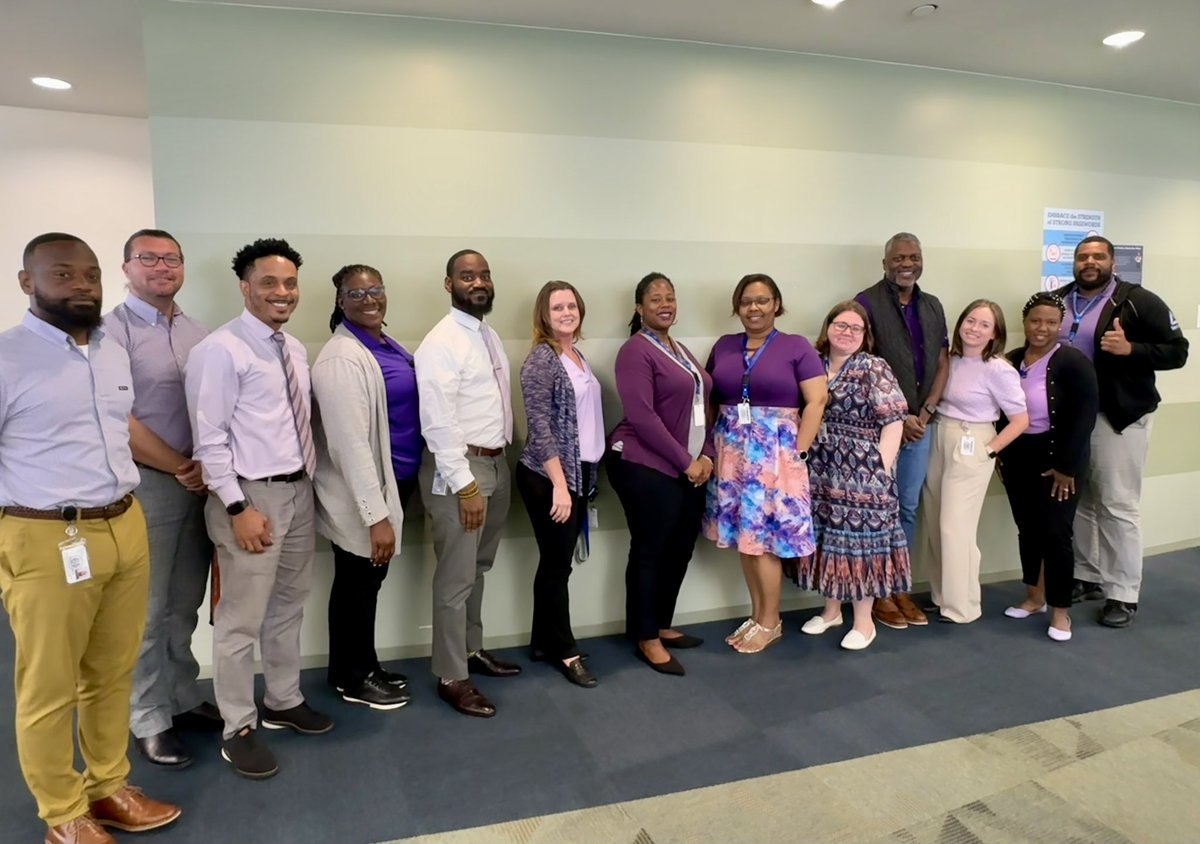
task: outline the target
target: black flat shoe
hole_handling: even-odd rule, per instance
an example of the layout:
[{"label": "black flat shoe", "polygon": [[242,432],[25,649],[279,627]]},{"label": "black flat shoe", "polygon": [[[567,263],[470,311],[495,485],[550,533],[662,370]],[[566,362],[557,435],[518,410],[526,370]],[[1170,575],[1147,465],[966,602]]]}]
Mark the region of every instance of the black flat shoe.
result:
[{"label": "black flat shoe", "polygon": [[141,755],[151,763],[162,767],[178,769],[186,767],[191,764],[192,758],[186,747],[173,728],[156,735],[145,738],[134,737],[135,744]]},{"label": "black flat shoe", "polygon": [[682,664],[672,655],[666,663],[655,663],[638,647],[635,651],[637,657],[657,672],[673,676],[685,676],[685,670]]},{"label": "black flat shoe", "polygon": [[[529,658],[531,662],[551,662],[552,658],[547,655],[543,650],[534,648],[530,650]],[[581,651],[579,657],[585,661],[589,659],[590,655]]]},{"label": "black flat shoe", "polygon": [[598,683],[597,677],[593,676],[584,665],[582,659],[576,659],[567,664],[558,661],[558,669],[569,682],[584,688],[594,688]]},{"label": "black flat shoe", "polygon": [[660,637],[660,640],[665,647],[675,649],[689,649],[701,646],[704,643],[702,638],[685,634],[675,637]]}]

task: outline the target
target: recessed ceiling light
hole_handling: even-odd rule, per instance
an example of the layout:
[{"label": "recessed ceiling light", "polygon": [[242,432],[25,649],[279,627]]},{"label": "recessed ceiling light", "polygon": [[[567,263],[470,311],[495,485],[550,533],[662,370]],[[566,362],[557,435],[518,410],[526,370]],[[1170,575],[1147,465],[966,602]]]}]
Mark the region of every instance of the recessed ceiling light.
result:
[{"label": "recessed ceiling light", "polygon": [[828,8],[833,8],[839,5],[844,0],[811,0],[816,4]]},{"label": "recessed ceiling light", "polygon": [[52,77],[39,76],[31,78],[32,83],[43,88],[55,90],[69,90],[73,86],[67,81]]},{"label": "recessed ceiling light", "polygon": [[920,18],[934,14],[940,7],[936,4],[929,3],[917,6],[911,10],[910,14],[914,17]]},{"label": "recessed ceiling light", "polygon": [[1103,39],[1102,43],[1107,46],[1121,48],[1141,40],[1145,34],[1143,31],[1132,30],[1115,33]]}]

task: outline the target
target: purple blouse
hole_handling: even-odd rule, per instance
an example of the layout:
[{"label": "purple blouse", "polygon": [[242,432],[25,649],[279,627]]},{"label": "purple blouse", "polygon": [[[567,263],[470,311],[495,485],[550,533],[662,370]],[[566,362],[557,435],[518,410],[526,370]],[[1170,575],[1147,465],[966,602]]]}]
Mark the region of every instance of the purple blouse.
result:
[{"label": "purple blouse", "polygon": [[[761,349],[755,356],[761,358],[756,364],[751,357],[749,388],[750,405],[759,407],[801,408],[804,403],[798,382],[825,376],[822,360],[807,339],[802,336],[778,332],[765,348]],[[733,334],[720,337],[711,350],[706,367],[713,380],[713,400],[720,405],[735,405],[741,401],[743,377],[746,369],[743,347],[746,334]]]},{"label": "purple blouse", "polygon": [[417,473],[424,445],[420,427],[418,396],[413,358],[401,345],[384,335],[381,343],[361,328],[346,320],[343,324],[373,354],[381,369],[385,383],[393,471],[398,482],[414,477]]},{"label": "purple blouse", "polygon": [[1046,386],[1048,363],[1061,346],[1061,343],[1029,367],[1021,370],[1021,386],[1025,394],[1029,423],[1026,434],[1038,434],[1050,431],[1050,421]]},{"label": "purple blouse", "polygon": [[[1065,296],[1066,313],[1060,327],[1059,336],[1060,341],[1073,347],[1085,354],[1091,360],[1095,359],[1096,341],[1095,336],[1101,314],[1117,288],[1115,278],[1099,293],[1089,298],[1079,295],[1077,290]],[[1069,335],[1077,317],[1079,320],[1074,339]]]}]

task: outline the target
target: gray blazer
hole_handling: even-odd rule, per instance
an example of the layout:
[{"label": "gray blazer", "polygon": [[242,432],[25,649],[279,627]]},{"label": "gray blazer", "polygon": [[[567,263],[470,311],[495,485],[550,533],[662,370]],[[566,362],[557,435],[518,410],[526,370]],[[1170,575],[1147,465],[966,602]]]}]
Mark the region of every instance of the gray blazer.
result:
[{"label": "gray blazer", "polygon": [[[385,384],[381,370],[373,354],[347,329],[339,325],[310,368],[314,394],[313,425],[317,459],[315,481],[317,531],[335,544],[357,556],[370,557],[369,526],[389,517],[398,538],[404,517],[392,465]],[[400,544],[397,540],[396,553],[400,554]]]}]

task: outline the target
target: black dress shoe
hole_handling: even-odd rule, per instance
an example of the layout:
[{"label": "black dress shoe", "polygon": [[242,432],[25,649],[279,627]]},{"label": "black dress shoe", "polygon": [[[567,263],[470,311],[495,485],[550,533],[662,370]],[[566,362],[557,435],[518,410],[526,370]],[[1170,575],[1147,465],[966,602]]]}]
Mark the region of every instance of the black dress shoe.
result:
[{"label": "black dress shoe", "polygon": [[[554,659],[544,651],[536,648],[532,648],[529,657],[531,662],[550,662]],[[581,659],[586,661],[590,658],[589,654],[580,651],[579,655]]]},{"label": "black dress shoe", "polygon": [[598,679],[583,665],[583,661],[580,657],[568,663],[558,662],[558,669],[569,682],[584,688],[594,688],[598,683]]},{"label": "black dress shoe", "polygon": [[169,768],[184,768],[192,762],[192,758],[186,747],[173,728],[146,738],[134,738],[135,743],[141,755],[153,764]]},{"label": "black dress shoe", "polygon": [[1072,590],[1071,597],[1072,604],[1080,603],[1084,601],[1099,600],[1104,598],[1103,588],[1098,584],[1080,580],[1075,580]]},{"label": "black dress shoe", "polygon": [[209,732],[222,730],[224,722],[217,706],[210,702],[204,701],[192,709],[174,716],[172,719],[173,727],[180,730],[188,731]]},{"label": "black dress shoe", "polygon": [[672,655],[667,662],[661,663],[655,663],[638,647],[635,651],[636,655],[644,662],[657,672],[673,676],[685,676],[685,670],[682,664]]},{"label": "black dress shoe", "polygon": [[702,638],[686,634],[682,634],[677,637],[664,637],[660,636],[660,640],[665,647],[675,649],[687,649],[699,647],[704,643]]},{"label": "black dress shoe", "polygon": [[407,691],[393,684],[385,682],[379,677],[378,670],[359,683],[342,691],[341,696],[346,702],[361,704],[380,711],[388,711],[400,708],[408,704],[411,698]]},{"label": "black dress shoe", "polygon": [[438,696],[459,712],[466,715],[477,717],[493,717],[496,713],[496,708],[483,694],[479,692],[469,680],[458,680],[447,682],[438,682]]},{"label": "black dress shoe", "polygon": [[1131,625],[1137,613],[1137,604],[1132,604],[1110,599],[1106,601],[1099,618],[1099,624],[1114,628],[1123,628]]},{"label": "black dress shoe", "polygon": [[507,677],[519,675],[522,670],[519,665],[501,660],[496,658],[484,649],[480,649],[468,658],[468,667],[469,673],[493,677]]}]

